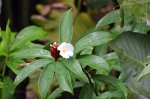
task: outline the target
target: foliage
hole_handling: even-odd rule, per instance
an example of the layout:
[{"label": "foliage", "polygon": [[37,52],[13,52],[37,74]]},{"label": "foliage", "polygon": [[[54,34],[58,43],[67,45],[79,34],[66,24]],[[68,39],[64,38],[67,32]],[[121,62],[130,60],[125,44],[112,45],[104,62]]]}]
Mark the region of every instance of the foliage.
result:
[{"label": "foliage", "polygon": [[[3,65],[2,78],[0,79],[1,97],[3,99],[9,99],[13,93],[16,87],[26,78],[38,70],[41,71],[40,76],[38,82],[38,87],[40,95],[42,99],[55,99],[61,96],[61,93],[67,92],[74,95],[74,88],[82,88],[80,94],[79,99],[137,99],[143,97],[148,99],[150,91],[149,85],[150,75],[150,65],[149,61],[150,55],[149,35],[147,34],[149,30],[149,26],[147,26],[139,19],[141,18],[147,21],[148,16],[143,15],[143,13],[148,6],[148,1],[143,2],[139,0],[131,0],[127,3],[128,0],[118,0],[121,8],[117,10],[111,12],[99,20],[94,31],[86,35],[76,42],[72,41],[74,37],[73,32],[73,22],[72,9],[66,11],[61,19],[59,27],[59,42],[60,44],[64,42],[71,44],[73,42],[74,50],[74,55],[66,59],[59,55],[57,58],[53,56],[51,50],[55,51],[57,43],[55,43],[51,46],[47,45],[34,44],[32,41],[42,38],[46,33],[42,28],[35,26],[30,26],[25,28],[16,35],[16,34],[10,31],[9,24],[9,20],[6,27],[6,31],[1,31],[2,40],[0,44],[0,53],[1,57],[4,57]],[[12,84],[12,80],[5,75],[6,67],[10,68],[17,76]],[[135,13],[137,6],[141,7],[140,14]],[[54,83],[57,84],[55,90],[50,90]],[[130,5],[131,3],[133,10],[127,8],[126,5]],[[114,26],[107,29],[103,28],[106,26],[110,26],[112,23]],[[113,74],[113,71],[118,74],[118,76]],[[141,21],[139,24],[136,20]],[[22,64],[24,67],[20,68]],[[28,62],[25,60],[31,60]],[[146,3],[146,6],[143,5]]]}]

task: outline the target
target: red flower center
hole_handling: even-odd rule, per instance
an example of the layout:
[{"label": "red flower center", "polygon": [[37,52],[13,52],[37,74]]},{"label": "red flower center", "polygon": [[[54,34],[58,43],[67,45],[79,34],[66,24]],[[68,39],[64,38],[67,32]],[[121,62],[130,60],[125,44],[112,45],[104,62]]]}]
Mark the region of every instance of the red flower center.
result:
[{"label": "red flower center", "polygon": [[57,43],[53,43],[55,44],[51,45],[50,52],[52,57],[56,60],[58,59],[59,55],[59,50],[58,52],[57,47],[60,45]]}]

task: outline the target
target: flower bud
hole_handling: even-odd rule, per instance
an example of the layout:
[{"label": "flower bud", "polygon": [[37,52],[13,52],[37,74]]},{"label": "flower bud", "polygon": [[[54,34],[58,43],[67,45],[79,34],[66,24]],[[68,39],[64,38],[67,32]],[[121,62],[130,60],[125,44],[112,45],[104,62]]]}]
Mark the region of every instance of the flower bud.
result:
[{"label": "flower bud", "polygon": [[51,46],[50,51],[52,57],[56,60],[58,59],[60,51],[58,50],[57,49],[59,45],[59,44],[55,42],[53,45],[49,45]]}]

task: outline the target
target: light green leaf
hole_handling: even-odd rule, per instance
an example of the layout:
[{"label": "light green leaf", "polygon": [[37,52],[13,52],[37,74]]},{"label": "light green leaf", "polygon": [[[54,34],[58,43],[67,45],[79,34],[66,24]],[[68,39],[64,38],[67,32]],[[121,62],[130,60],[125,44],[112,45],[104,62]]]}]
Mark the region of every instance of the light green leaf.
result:
[{"label": "light green leaf", "polygon": [[78,58],[78,59],[80,62],[85,64],[86,65],[90,66],[90,67],[95,69],[99,71],[100,72],[104,72],[104,71],[108,73],[110,70],[110,69],[106,61],[100,57],[95,55],[83,55]]},{"label": "light green leaf", "polygon": [[85,80],[86,82],[86,79],[87,81],[86,76],[82,70],[80,63],[78,62],[79,61],[74,58],[70,58],[68,59],[62,59],[62,63],[72,72],[76,75],[77,75],[77,77],[81,80]]},{"label": "light green leaf", "polygon": [[150,74],[150,64],[144,68],[142,72],[138,78],[138,80],[140,80],[147,75]]},{"label": "light green leaf", "polygon": [[25,49],[22,50],[19,50],[14,52],[9,55],[12,56],[13,59],[20,59],[29,58],[40,57],[47,58],[51,58],[50,52],[47,50],[42,49],[38,48],[32,48],[28,49],[23,50]]},{"label": "light green leaf", "polygon": [[93,86],[89,84],[85,84],[82,88],[81,92],[80,93],[79,99],[92,99],[93,94],[94,90]]},{"label": "light green leaf", "polygon": [[95,98],[93,99],[113,99],[111,98],[118,99],[124,99],[124,96],[120,90],[115,90],[117,91],[109,91],[102,93],[98,96]]},{"label": "light green leaf", "polygon": [[96,29],[98,29],[106,25],[120,21],[121,21],[121,19],[120,15],[119,10],[115,10],[109,13],[98,21],[97,26],[96,24]]},{"label": "light green leaf", "polygon": [[47,65],[43,70],[40,76],[38,86],[39,84],[39,90],[42,97],[42,99],[45,99],[49,90],[51,84],[53,80],[54,70],[54,65],[55,64],[51,63]]},{"label": "light green leaf", "polygon": [[54,68],[56,76],[56,77],[60,86],[60,88],[61,88],[65,91],[72,93],[73,93],[73,87],[71,81],[71,77],[69,71],[63,64],[61,61],[57,61],[59,62],[55,62],[55,70]]},{"label": "light green leaf", "polygon": [[4,83],[0,81],[0,88],[4,88],[5,86],[5,84]]},{"label": "light green leaf", "polygon": [[6,31],[1,31],[2,40],[0,46],[0,50],[3,55],[7,56],[9,52],[10,46],[11,43],[14,37],[14,35],[11,31],[9,27],[10,23],[10,20],[8,20],[6,28]]},{"label": "light green leaf", "polygon": [[97,32],[91,33],[80,39],[75,45],[75,50],[74,51],[76,54],[83,50],[83,49],[88,48],[91,46],[98,46],[98,45],[106,43],[113,39],[112,35],[110,33],[103,31],[99,31]]},{"label": "light green leaf", "polygon": [[66,11],[64,15],[61,20],[59,30],[60,34],[59,32],[60,39],[60,43],[65,42],[71,42],[73,33],[72,19],[72,17],[71,8],[70,10]]},{"label": "light green leaf", "polygon": [[12,99],[13,94],[15,90],[15,85],[14,85],[12,80],[10,78],[6,77],[3,78],[3,84],[4,82],[5,86],[2,90],[2,95],[1,99]]},{"label": "light green leaf", "polygon": [[48,99],[56,99],[56,98],[61,96],[61,93],[65,90],[63,90],[59,87],[53,91],[48,97]]},{"label": "light green leaf", "polygon": [[148,26],[142,23],[136,23],[133,29],[133,32],[137,32],[143,34],[148,34],[146,33],[150,30],[150,26]]},{"label": "light green leaf", "polygon": [[126,85],[125,83],[124,85],[124,83],[120,81],[116,78],[112,76],[100,75],[101,74],[94,76],[93,79],[98,80],[96,81],[102,82],[108,85],[116,88],[117,89],[121,90],[124,94],[125,99],[127,99],[127,97],[129,93],[129,91]]},{"label": "light green leaf", "polygon": [[16,37],[14,42],[13,43],[11,47],[11,50],[15,49],[16,47],[24,44],[27,42],[35,40],[40,38],[44,36],[46,33],[42,28],[35,26],[29,26],[20,31]]},{"label": "light green leaf", "polygon": [[20,71],[15,79],[14,84],[16,85],[20,84],[23,80],[34,72],[38,69],[46,65],[52,61],[53,60],[47,59],[40,59],[38,60],[37,60],[31,63],[27,66],[25,67]]}]

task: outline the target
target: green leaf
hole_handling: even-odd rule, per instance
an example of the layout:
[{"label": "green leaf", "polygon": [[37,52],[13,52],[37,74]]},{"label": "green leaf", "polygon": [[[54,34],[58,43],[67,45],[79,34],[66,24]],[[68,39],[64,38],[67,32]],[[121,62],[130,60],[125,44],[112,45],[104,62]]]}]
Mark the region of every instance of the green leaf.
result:
[{"label": "green leaf", "polygon": [[0,88],[4,88],[5,86],[5,84],[4,83],[0,81]]},{"label": "green leaf", "polygon": [[115,90],[117,91],[109,91],[102,93],[98,96],[95,98],[93,99],[113,99],[111,98],[116,99],[124,99],[124,96],[120,90]]},{"label": "green leaf", "polygon": [[98,46],[98,45],[106,43],[110,41],[110,39],[111,41],[113,37],[112,36],[110,33],[103,31],[99,31],[97,32],[91,33],[80,39],[75,45],[75,50],[74,51],[76,54],[83,50],[83,49],[88,48],[91,46]]},{"label": "green leaf", "polygon": [[109,13],[98,21],[97,26],[96,24],[96,29],[98,29],[106,25],[120,21],[121,21],[121,19],[120,15],[119,10],[115,10]]},{"label": "green leaf", "polygon": [[38,60],[37,60],[31,63],[27,66],[25,67],[20,71],[15,79],[14,84],[16,85],[20,84],[23,80],[34,72],[38,69],[46,65],[52,61],[53,60],[47,59],[40,59]]},{"label": "green leaf", "polygon": [[147,82],[150,82],[150,77],[148,75],[143,78],[142,80],[138,81],[137,80],[137,79],[141,73],[145,66],[145,62],[146,58],[150,53],[150,47],[149,40],[150,36],[148,35],[142,34],[131,32],[127,32],[123,33],[112,42],[111,45],[112,49],[115,50],[118,56],[120,63],[121,67],[122,65],[123,72],[125,75],[125,81],[128,85],[129,86],[133,89],[134,89],[134,92],[144,96],[149,97],[150,89],[149,83]]},{"label": "green leaf", "polygon": [[147,33],[150,29],[150,27],[142,23],[136,23],[133,29],[133,32],[137,32],[143,34],[147,34]]},{"label": "green leaf", "polygon": [[59,30],[60,34],[59,32],[60,38],[60,43],[65,42],[71,42],[73,33],[72,19],[72,16],[71,9],[67,11],[66,11],[64,15],[61,20]]},{"label": "green leaf", "polygon": [[9,27],[10,23],[10,20],[8,20],[6,28],[6,31],[1,31],[2,39],[1,44],[0,48],[1,47],[0,49],[2,53],[6,56],[8,55],[10,47],[11,41],[12,41],[14,36]]},{"label": "green leaf", "polygon": [[25,63],[23,60],[11,60],[7,62],[7,66],[16,74],[18,74],[20,72],[21,68],[21,66],[19,69],[19,65]]},{"label": "green leaf", "polygon": [[93,86],[89,84],[85,84],[82,88],[81,92],[80,93],[79,99],[92,99],[93,94],[94,90]]},{"label": "green leaf", "polygon": [[106,61],[102,58],[98,56],[94,55],[83,55],[78,58],[78,59],[80,62],[85,64],[86,65],[90,66],[90,67],[95,69],[99,71],[100,72],[104,72],[104,71],[108,73],[110,70],[110,69]]},{"label": "green leaf", "polygon": [[102,56],[101,56],[107,63],[109,66],[111,71],[113,69],[121,72],[122,70],[121,66],[120,65],[118,57],[116,53],[117,52],[114,52],[106,54]]},{"label": "green leaf", "polygon": [[70,58],[68,59],[62,59],[62,63],[72,72],[76,75],[77,75],[78,78],[82,80],[86,80],[85,81],[87,80],[86,77],[86,76],[82,70],[80,63],[78,62],[79,61],[74,58]]},{"label": "green leaf", "polygon": [[38,48],[32,48],[28,49],[23,50],[25,49],[22,50],[19,50],[14,52],[9,55],[12,56],[13,59],[21,59],[30,58],[39,57],[43,58],[41,57],[46,58],[51,58],[50,52],[47,50],[42,49]]},{"label": "green leaf", "polygon": [[63,90],[59,87],[53,91],[48,97],[48,99],[56,99],[56,98],[61,96],[61,93],[65,90]]},{"label": "green leaf", "polygon": [[150,13],[149,15],[150,11],[149,10],[150,0],[118,0],[119,3],[121,8],[122,9],[129,13],[134,19],[136,21],[142,23],[140,22],[144,23],[147,23],[147,25],[150,21]]},{"label": "green leaf", "polygon": [[42,97],[42,99],[45,99],[49,90],[51,84],[53,80],[54,70],[54,65],[55,64],[51,63],[47,65],[43,70],[40,76],[40,77],[38,85],[39,85],[39,90]]},{"label": "green leaf", "polygon": [[93,79],[98,80],[96,81],[102,82],[108,85],[116,88],[117,89],[121,90],[124,94],[125,99],[127,99],[128,93],[129,95],[128,89],[126,85],[127,84],[125,84],[116,78],[112,76],[100,75],[101,74],[94,76]]},{"label": "green leaf", "polygon": [[140,80],[147,75],[150,74],[150,64],[144,68],[142,72],[138,78],[138,80]]},{"label": "green leaf", "polygon": [[40,38],[44,36],[46,33],[42,28],[35,26],[29,26],[20,31],[16,37],[14,42],[13,43],[11,47],[11,50],[15,49],[16,47],[24,44],[27,42],[35,40]]},{"label": "green leaf", "polygon": [[10,78],[6,77],[5,78],[4,76],[3,81],[5,85],[5,86],[2,90],[2,95],[1,99],[12,99],[13,94],[15,90],[15,84],[14,86],[13,82]]},{"label": "green leaf", "polygon": [[61,88],[65,91],[72,93],[73,93],[73,87],[71,81],[71,77],[68,69],[64,66],[62,62],[58,61],[59,62],[55,62],[55,70],[54,68],[56,76],[56,77],[60,86],[60,88]]}]

